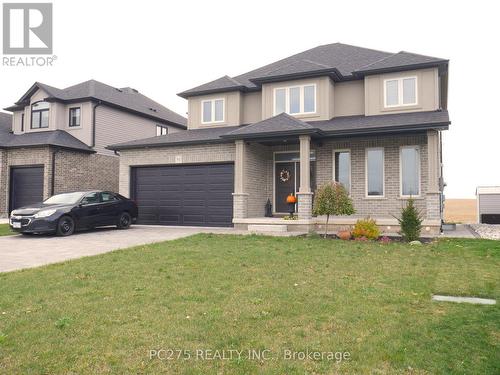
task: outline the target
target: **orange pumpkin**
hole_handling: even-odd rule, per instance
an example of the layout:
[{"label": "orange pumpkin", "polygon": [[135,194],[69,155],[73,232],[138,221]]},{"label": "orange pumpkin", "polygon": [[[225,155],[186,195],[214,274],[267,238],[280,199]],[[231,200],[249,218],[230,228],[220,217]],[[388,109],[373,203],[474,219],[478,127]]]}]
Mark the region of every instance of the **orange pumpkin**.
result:
[{"label": "orange pumpkin", "polygon": [[287,196],[286,201],[288,203],[295,203],[297,202],[297,198],[292,194],[291,194]]}]

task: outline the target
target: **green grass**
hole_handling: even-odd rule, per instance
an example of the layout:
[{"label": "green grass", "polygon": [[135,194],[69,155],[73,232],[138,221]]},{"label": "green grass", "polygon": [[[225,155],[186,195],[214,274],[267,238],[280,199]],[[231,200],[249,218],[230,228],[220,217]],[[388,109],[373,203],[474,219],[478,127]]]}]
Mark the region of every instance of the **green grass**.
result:
[{"label": "green grass", "polygon": [[[445,373],[500,374],[500,307],[431,302],[432,293],[500,298],[500,241],[474,240],[444,240],[420,247],[407,245],[347,242],[317,238],[273,238],[261,236],[198,235],[189,238],[134,248],[35,269],[0,274],[0,373],[16,374],[66,373],[280,374]],[[272,360],[162,360],[149,358],[149,349],[186,349],[194,353],[198,349],[269,349]],[[325,360],[284,360],[281,353],[286,349],[350,353],[350,359],[341,363]]]},{"label": "green grass", "polygon": [[0,236],[4,236],[16,234],[16,233],[11,230],[9,224],[0,224]]}]

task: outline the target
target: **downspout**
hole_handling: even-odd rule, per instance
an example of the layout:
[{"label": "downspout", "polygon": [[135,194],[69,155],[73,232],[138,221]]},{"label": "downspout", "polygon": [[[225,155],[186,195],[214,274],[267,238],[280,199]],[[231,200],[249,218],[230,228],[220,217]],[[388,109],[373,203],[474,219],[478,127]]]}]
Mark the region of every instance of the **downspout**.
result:
[{"label": "downspout", "polygon": [[51,192],[50,196],[53,196],[55,193],[55,176],[56,158],[56,154],[61,151],[59,148],[55,148],[53,152],[52,151],[51,170]]},{"label": "downspout", "polygon": [[93,107],[92,122],[92,142],[91,147],[93,148],[95,147],[96,139],[96,110],[102,103],[103,102],[99,100]]}]

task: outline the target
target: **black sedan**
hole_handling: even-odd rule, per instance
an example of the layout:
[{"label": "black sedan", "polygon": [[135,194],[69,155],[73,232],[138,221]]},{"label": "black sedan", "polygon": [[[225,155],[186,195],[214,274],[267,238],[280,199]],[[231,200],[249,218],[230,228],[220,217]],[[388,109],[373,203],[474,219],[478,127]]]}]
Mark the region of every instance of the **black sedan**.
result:
[{"label": "black sedan", "polygon": [[137,206],[133,201],[115,193],[104,191],[88,191],[84,192],[74,192],[55,195],[40,203],[17,209],[11,212],[10,225],[13,230],[24,234],[35,233],[55,233],[61,236],[67,236],[73,234],[75,230],[92,229],[98,227],[115,225],[121,229],[127,229],[137,218],[138,210]]}]

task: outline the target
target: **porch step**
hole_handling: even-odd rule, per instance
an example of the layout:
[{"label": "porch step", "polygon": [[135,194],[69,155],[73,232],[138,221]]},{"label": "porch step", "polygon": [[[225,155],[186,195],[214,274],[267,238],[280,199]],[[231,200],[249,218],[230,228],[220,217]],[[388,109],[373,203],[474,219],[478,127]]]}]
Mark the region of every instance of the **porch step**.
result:
[{"label": "porch step", "polygon": [[273,224],[249,224],[248,227],[248,231],[257,232],[287,232],[287,225]]}]

